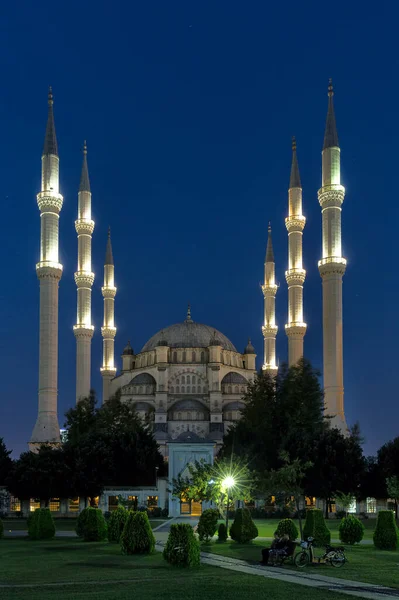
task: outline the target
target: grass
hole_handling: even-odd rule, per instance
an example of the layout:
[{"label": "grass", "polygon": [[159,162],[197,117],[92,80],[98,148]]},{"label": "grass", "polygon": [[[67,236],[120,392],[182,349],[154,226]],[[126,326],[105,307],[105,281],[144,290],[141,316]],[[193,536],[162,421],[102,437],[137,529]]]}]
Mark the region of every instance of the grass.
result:
[{"label": "grass", "polygon": [[[320,574],[333,577],[399,588],[399,551],[395,552],[376,550],[373,545],[346,546],[345,552],[348,562],[342,567],[338,569],[334,568],[329,565],[315,565],[306,568],[306,572]],[[216,542],[202,545],[202,551],[258,563],[261,559],[261,549],[269,544],[256,540],[249,544],[240,544],[233,542],[220,543]],[[323,549],[315,548],[316,557],[322,553]],[[283,569],[297,568],[286,564]]]},{"label": "grass", "polygon": [[[27,530],[27,524],[26,519],[3,519],[4,531],[16,531]],[[56,531],[75,531],[77,518],[56,518],[54,520]],[[167,519],[150,519],[150,524],[153,529],[163,524]]]},{"label": "grass", "polygon": [[[272,538],[277,527],[279,520],[277,519],[253,519],[259,531],[259,537],[268,537]],[[376,524],[377,519],[365,519],[367,520],[362,520],[365,530],[363,540],[372,540],[373,534]],[[339,539],[339,535],[338,530],[341,519],[332,519],[324,520],[331,533],[331,539]],[[294,521],[299,531],[299,525],[297,520]],[[303,524],[304,526],[304,519]]]},{"label": "grass", "polygon": [[[232,600],[257,600],[261,597],[271,600],[302,600],[304,595],[310,600],[350,600],[351,596],[289,584],[256,576],[246,575],[215,567],[204,565],[197,569],[179,569],[171,567],[164,561],[160,552],[150,556],[123,556],[118,546],[105,543],[86,543],[71,539],[56,539],[51,541],[31,542],[23,538],[0,540],[0,585],[10,584],[29,587],[0,588],[0,597],[5,600],[53,600],[55,595],[65,600],[152,600],[157,597],[163,600],[213,600],[217,598],[228,598]],[[52,583],[62,584],[55,587],[44,585]]]}]

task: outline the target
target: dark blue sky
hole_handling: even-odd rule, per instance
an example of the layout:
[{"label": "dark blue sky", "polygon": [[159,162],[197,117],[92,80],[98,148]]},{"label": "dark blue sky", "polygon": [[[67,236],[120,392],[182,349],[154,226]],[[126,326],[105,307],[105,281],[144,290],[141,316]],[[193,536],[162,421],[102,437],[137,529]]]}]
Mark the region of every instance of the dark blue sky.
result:
[{"label": "dark blue sky", "polygon": [[343,208],[343,251],[349,263],[344,280],[344,366],[346,415],[350,425],[359,420],[369,454],[398,433],[397,342],[399,338],[397,240],[398,68],[397,33],[398,7],[393,3],[333,2],[284,2],[185,1],[89,2],[10,2],[2,5],[0,22],[1,124],[0,152],[2,209],[2,285],[0,291],[1,334],[0,434],[17,454],[26,448],[37,413],[39,287],[34,268],[39,255],[39,213],[35,197],[40,188],[40,164],[47,110],[47,85],[53,86],[64,205],[60,221],[60,256],[65,270],[60,284],[59,415],[62,424],[64,411],[75,402],[75,341],[72,328],[76,318],[76,290],[73,277],[76,266],[77,244],[74,228],[83,139],[88,141],[94,220],[93,263],[96,279],[93,291],[93,320],[96,330],[92,345],[92,383],[100,394],[102,299],[100,292],[107,226],[112,228],[116,278],[117,360],[128,338],[137,351],[158,329],[184,319],[187,301],[191,300],[193,319],[219,328],[241,350],[251,335],[261,365],[263,297],[260,291],[268,221],[272,221],[277,277],[281,285],[277,295],[278,355],[281,363],[287,356],[286,323],[287,291],[284,275],[287,262],[287,234],[285,228],[292,134],[296,134],[307,224],[304,234],[304,265],[308,272],[304,295],[305,320],[308,324],[304,354],[322,368],[321,280],[316,266],[321,254],[321,216],[317,196],[321,174],[321,151],[327,105],[327,79],[333,76],[338,130],[342,152],[342,180],[347,192]]}]

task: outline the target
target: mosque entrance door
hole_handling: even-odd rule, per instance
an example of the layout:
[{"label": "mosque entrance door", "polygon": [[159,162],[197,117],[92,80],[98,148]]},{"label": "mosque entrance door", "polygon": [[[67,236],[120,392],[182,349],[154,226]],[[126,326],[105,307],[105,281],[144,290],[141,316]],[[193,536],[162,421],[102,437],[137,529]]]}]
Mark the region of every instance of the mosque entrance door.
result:
[{"label": "mosque entrance door", "polygon": [[202,503],[200,502],[191,501],[187,499],[182,499],[180,507],[180,513],[181,515],[192,516],[201,516],[202,512]]}]

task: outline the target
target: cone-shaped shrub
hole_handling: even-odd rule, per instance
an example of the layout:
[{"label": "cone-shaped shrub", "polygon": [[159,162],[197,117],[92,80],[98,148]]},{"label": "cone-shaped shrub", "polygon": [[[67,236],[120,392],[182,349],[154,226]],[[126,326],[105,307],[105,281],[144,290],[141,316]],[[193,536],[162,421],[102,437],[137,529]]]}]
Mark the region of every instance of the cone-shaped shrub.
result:
[{"label": "cone-shaped shrub", "polygon": [[238,508],[235,515],[234,521],[230,529],[230,537],[235,541],[239,543],[246,543],[250,541],[258,536],[258,531],[252,519],[251,514],[249,510],[245,508]]},{"label": "cone-shaped shrub", "polygon": [[128,511],[128,515],[120,538],[121,549],[124,554],[149,554],[153,552],[155,547],[155,540],[148,517],[147,512],[140,512]]},{"label": "cone-shaped shrub", "polygon": [[107,527],[105,519],[101,510],[93,507],[89,507],[83,510],[81,514],[86,511],[79,528],[84,541],[103,541],[107,536]]},{"label": "cone-shaped shrub", "polygon": [[203,542],[203,541],[208,542],[214,535],[216,533],[219,516],[219,511],[215,509],[206,509],[202,514],[199,520],[197,531],[200,541]]},{"label": "cone-shaped shrub", "polygon": [[283,519],[279,522],[275,533],[278,537],[282,537],[284,535],[288,535],[291,542],[292,541],[296,540],[299,534],[298,530],[293,520],[289,518]]},{"label": "cone-shaped shrub", "polygon": [[79,513],[77,521],[75,530],[78,537],[84,537],[84,530],[85,524],[88,514],[90,507],[88,507],[84,509]]},{"label": "cone-shaped shrub", "polygon": [[2,520],[0,518],[0,539],[3,538],[4,530],[4,528]]},{"label": "cone-shaped shrub", "polygon": [[226,541],[228,536],[227,529],[225,523],[221,523],[219,526],[218,531],[218,538],[219,542],[224,542]]},{"label": "cone-shaped shrub", "polygon": [[170,532],[168,538],[167,543],[163,552],[163,556],[166,561],[172,565],[180,567],[195,567],[200,565],[200,545],[194,534],[192,527],[188,523],[184,524],[175,524],[171,525]]},{"label": "cone-shaped shrub", "polygon": [[128,516],[128,512],[123,506],[118,506],[111,514],[108,521],[108,541],[110,542],[119,543],[122,532]]},{"label": "cone-shaped shrub", "polygon": [[394,514],[391,510],[378,511],[376,528],[373,535],[373,539],[375,547],[382,550],[396,550],[398,542],[398,532],[394,518]]},{"label": "cone-shaped shrub", "polygon": [[28,518],[28,534],[30,538],[38,540],[43,539],[52,539],[55,535],[55,527],[53,519],[50,510],[47,508],[37,508],[34,512],[30,518]]},{"label": "cone-shaped shrub", "polygon": [[331,532],[327,527],[325,523],[323,514],[320,509],[311,509],[307,511],[305,525],[304,524],[303,535],[305,541],[309,537],[313,537],[315,546],[325,546],[330,544],[331,538]]},{"label": "cone-shaped shrub", "polygon": [[364,525],[359,519],[352,515],[349,515],[341,520],[339,527],[339,539],[344,543],[352,545],[359,542],[363,539],[364,531]]}]

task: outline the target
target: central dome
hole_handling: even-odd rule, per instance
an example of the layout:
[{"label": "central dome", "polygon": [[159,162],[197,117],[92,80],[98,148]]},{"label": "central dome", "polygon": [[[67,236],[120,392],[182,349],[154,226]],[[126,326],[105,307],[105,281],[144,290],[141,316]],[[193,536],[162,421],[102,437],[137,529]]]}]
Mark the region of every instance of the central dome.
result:
[{"label": "central dome", "polygon": [[153,350],[159,345],[159,342],[163,342],[163,344],[173,348],[205,348],[209,346],[212,338],[216,337],[220,342],[221,346],[226,350],[237,352],[236,348],[226,336],[214,328],[203,324],[197,323],[189,318],[183,322],[172,325],[160,331],[149,339],[140,352],[145,352]]}]

